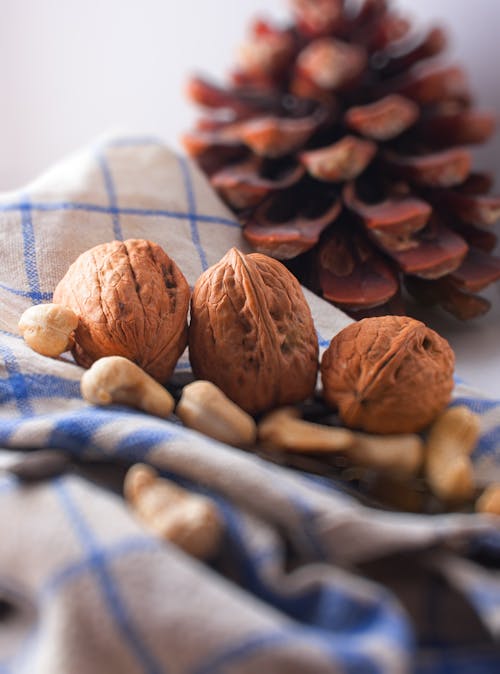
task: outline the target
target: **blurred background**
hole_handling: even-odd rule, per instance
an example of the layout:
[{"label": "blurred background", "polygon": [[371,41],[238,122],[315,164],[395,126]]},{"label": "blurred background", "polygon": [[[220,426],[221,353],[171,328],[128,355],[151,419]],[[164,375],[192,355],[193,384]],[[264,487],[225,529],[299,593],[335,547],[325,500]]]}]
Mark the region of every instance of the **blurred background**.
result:
[{"label": "blurred background", "polygon": [[[105,133],[115,131],[157,135],[178,149],[180,133],[190,127],[195,112],[185,99],[183,90],[188,74],[199,71],[221,79],[234,61],[236,50],[250,19],[257,15],[284,19],[287,15],[287,0],[181,0],[85,0],[0,0],[1,15],[0,38],[0,191],[11,190],[33,178],[49,164]],[[500,0],[394,0],[394,4],[407,12],[423,25],[433,23],[447,27],[450,39],[449,60],[466,64],[477,100],[484,107],[500,112],[499,61]],[[457,353],[460,376],[500,397],[500,288],[489,291],[496,307],[487,317],[463,326],[439,315],[422,316],[450,339]],[[477,152],[477,165],[493,171],[500,179],[500,132],[491,143]]]}]

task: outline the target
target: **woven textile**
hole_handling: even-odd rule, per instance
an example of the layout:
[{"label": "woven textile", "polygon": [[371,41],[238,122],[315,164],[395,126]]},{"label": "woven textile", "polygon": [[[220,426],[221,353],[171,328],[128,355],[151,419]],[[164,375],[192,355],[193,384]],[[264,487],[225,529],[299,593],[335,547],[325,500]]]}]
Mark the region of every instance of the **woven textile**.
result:
[{"label": "woven textile", "polygon": [[[58,478],[26,487],[7,475],[0,477],[0,674],[137,674],[287,674],[443,672],[500,672],[500,574],[500,540],[498,519],[466,514],[423,516],[369,509],[332,482],[277,466],[249,453],[210,440],[172,420],[160,420],[122,407],[96,408],[84,403],[79,394],[80,369],[68,355],[54,361],[30,351],[16,333],[18,319],[27,306],[51,300],[52,290],[79,253],[111,239],[148,238],[158,243],[175,259],[192,286],[201,271],[217,261],[233,245],[246,249],[238,226],[194,166],[151,138],[125,138],[102,142],[53,168],[20,192],[0,196],[0,431],[1,461],[24,449],[61,448],[78,462],[78,469]],[[126,507],[118,490],[124,466],[138,460],[150,463],[181,485],[214,498],[225,523],[224,543],[216,557],[204,565],[149,535]],[[457,384],[455,397],[481,414],[483,433],[475,458],[478,474],[494,476],[500,462],[500,417],[497,404]],[[307,292],[322,347],[350,319]],[[177,366],[180,371],[190,368],[186,352]]]}]

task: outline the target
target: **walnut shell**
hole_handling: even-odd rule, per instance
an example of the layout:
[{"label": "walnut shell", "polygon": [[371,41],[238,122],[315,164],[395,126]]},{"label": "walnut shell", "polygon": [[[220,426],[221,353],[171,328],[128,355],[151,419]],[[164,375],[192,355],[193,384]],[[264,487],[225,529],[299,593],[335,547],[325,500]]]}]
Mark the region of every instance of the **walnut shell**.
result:
[{"label": "walnut shell", "polygon": [[232,400],[248,412],[252,414],[305,399],[313,393],[318,372],[318,342],[310,310],[298,282],[282,264],[274,259],[258,253],[246,255],[233,248],[216,264],[203,273],[194,287],[191,302],[191,322],[189,330],[189,355],[195,377],[213,381]]},{"label": "walnut shell", "polygon": [[338,408],[342,420],[347,426],[375,433],[409,433],[419,431],[428,426],[450,401],[453,385],[454,354],[448,342],[421,322],[407,317],[395,316],[384,316],[364,319],[348,326],[334,337],[322,358],[321,371],[324,398],[329,405]]},{"label": "walnut shell", "polygon": [[180,356],[187,345],[187,319],[190,291],[187,281],[173,260],[155,243],[140,239],[114,241],[96,246],[80,255],[57,286],[54,293],[54,301],[72,308],[80,319],[75,335],[73,354],[77,362],[85,368],[101,357],[116,355],[129,358],[162,384],[170,377]]}]

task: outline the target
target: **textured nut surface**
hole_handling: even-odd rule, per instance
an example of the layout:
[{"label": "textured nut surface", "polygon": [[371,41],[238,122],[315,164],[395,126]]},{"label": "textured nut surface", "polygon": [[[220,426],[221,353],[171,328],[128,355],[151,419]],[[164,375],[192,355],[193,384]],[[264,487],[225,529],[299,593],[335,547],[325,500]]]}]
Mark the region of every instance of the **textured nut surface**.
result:
[{"label": "textured nut surface", "polygon": [[232,400],[249,413],[255,413],[302,400],[314,393],[318,364],[318,342],[310,310],[298,282],[279,261],[258,253],[246,255],[233,248],[215,265],[202,274],[194,288],[191,303],[191,322],[189,332],[189,349],[191,363],[195,377],[212,381]]},{"label": "textured nut surface", "polygon": [[187,315],[189,303],[189,287],[185,278],[173,260],[155,243],[140,239],[133,239],[122,242],[116,241],[99,245],[81,254],[57,286],[54,295],[54,300],[73,309],[81,319],[75,334],[74,357],[81,366],[88,367],[100,357],[117,355],[129,358],[161,383],[167,380],[187,343]]},{"label": "textured nut surface", "polygon": [[453,386],[454,355],[448,342],[422,323],[411,318],[396,316],[386,316],[366,319],[348,326],[333,338],[322,359],[321,372],[325,401],[338,409],[343,421],[347,426],[375,433],[411,433],[421,430],[430,424],[449,402]]},{"label": "textured nut surface", "polygon": [[45,356],[56,357],[73,347],[73,334],[78,325],[78,317],[71,308],[53,303],[32,306],[23,313],[18,324],[18,328],[28,346],[35,351]]},{"label": "textured nut surface", "polygon": [[160,477],[154,469],[144,464],[134,464],[126,474],[124,486],[124,495],[138,516],[149,529],[164,539],[173,542],[186,552],[198,558],[205,558],[210,556],[216,551],[222,535],[222,522],[216,506],[207,498],[189,492],[169,480]]}]

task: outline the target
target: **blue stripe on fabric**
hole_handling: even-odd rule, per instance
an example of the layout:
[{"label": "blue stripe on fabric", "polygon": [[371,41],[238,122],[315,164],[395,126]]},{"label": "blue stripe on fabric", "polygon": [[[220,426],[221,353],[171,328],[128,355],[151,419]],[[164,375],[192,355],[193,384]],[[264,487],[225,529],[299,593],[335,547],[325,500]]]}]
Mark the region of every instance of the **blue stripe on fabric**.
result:
[{"label": "blue stripe on fabric", "polygon": [[321,348],[328,348],[330,344],[330,340],[327,339],[322,336],[318,330],[316,330],[317,337],[319,346]]},{"label": "blue stripe on fabric", "polygon": [[0,480],[0,495],[8,494],[15,490],[19,485],[18,481],[16,477],[9,475],[5,475]]},{"label": "blue stripe on fabric", "polygon": [[316,529],[316,518],[314,510],[309,505],[306,500],[300,497],[296,494],[288,493],[287,496],[293,505],[295,510],[298,514],[302,522],[302,532],[307,540],[310,549],[314,554],[317,559],[324,560],[328,559],[328,554],[324,545],[321,539],[317,534]]},{"label": "blue stripe on fabric", "polygon": [[198,253],[200,259],[202,270],[205,271],[208,267],[208,265],[205,252],[201,244],[200,236],[198,228],[198,217],[196,213],[196,203],[190,170],[187,160],[184,156],[178,156],[178,161],[183,177],[190,217],[190,228],[192,241]]},{"label": "blue stripe on fabric", "polygon": [[27,196],[22,200],[21,215],[21,221],[23,241],[23,250],[25,269],[27,278],[31,293],[40,294],[40,289],[39,278],[36,259],[35,237],[31,213],[31,207]]},{"label": "blue stripe on fabric", "polygon": [[178,362],[175,368],[176,372],[178,370],[191,370],[192,367],[190,362],[189,361],[185,361],[183,362]]},{"label": "blue stripe on fabric", "polygon": [[223,674],[223,668],[234,665],[234,664],[248,659],[256,655],[260,655],[263,651],[279,647],[284,647],[291,642],[295,645],[300,640],[301,634],[300,630],[289,629],[272,632],[267,632],[263,634],[250,636],[213,657],[198,667],[192,670],[192,674]]},{"label": "blue stripe on fabric", "polygon": [[484,581],[478,580],[474,587],[467,586],[462,590],[471,600],[479,614],[483,616],[492,612],[498,612],[500,605],[500,589],[497,584],[499,580],[493,580],[486,586],[479,586]]},{"label": "blue stripe on fabric", "polygon": [[[51,576],[42,587],[39,592],[40,600],[50,602],[56,592],[66,584],[80,577],[84,574],[93,572],[97,557],[93,554],[91,556],[68,565],[64,567]],[[107,564],[134,554],[140,554],[161,551],[165,551],[165,546],[158,540],[152,537],[146,537],[140,535],[125,539],[102,551]],[[41,627],[41,623],[37,622],[23,641],[17,653],[6,661],[0,664],[0,674],[13,670],[19,672],[32,654],[37,642]]]},{"label": "blue stripe on fabric", "polygon": [[118,630],[124,638],[124,643],[133,653],[146,674],[162,674],[165,670],[148,649],[142,638],[133,625],[132,620],[122,599],[116,581],[107,566],[104,551],[98,546],[91,530],[83,518],[62,479],[53,482],[57,494],[65,512],[75,531],[84,547],[85,551],[92,560],[92,568],[96,576],[103,597]]},{"label": "blue stripe on fabric", "polygon": [[0,329],[0,334],[1,334],[10,338],[14,338],[22,342],[23,338],[21,335],[9,332],[5,330]]},{"label": "blue stripe on fabric", "polygon": [[0,355],[3,359],[8,376],[8,380],[3,380],[3,386],[8,385],[11,390],[17,406],[21,414],[25,416],[32,416],[34,411],[29,399],[30,397],[25,378],[21,371],[16,357],[11,349],[5,343],[0,343]]},{"label": "blue stripe on fabric", "polygon": [[290,645],[296,646],[298,642],[302,642],[307,649],[304,654],[312,647],[317,646],[320,654],[323,653],[332,663],[335,672],[341,671],[345,674],[386,674],[385,666],[376,662],[375,657],[364,654],[344,641],[339,643],[330,635],[306,628],[297,628],[291,627],[255,635],[248,636],[192,670],[192,674],[219,674],[237,672],[240,664],[247,670],[249,660],[254,657],[262,657],[262,652],[283,649]]},{"label": "blue stripe on fabric", "polygon": [[500,446],[500,427],[496,426],[482,436],[477,446],[474,450],[472,456],[473,460],[476,460],[487,455],[495,458],[498,465],[500,462],[500,458],[497,454],[497,451]]},{"label": "blue stripe on fabric", "polygon": [[[95,204],[75,202],[55,202],[51,203],[33,202],[30,205],[31,210],[43,211],[50,212],[55,211],[78,210],[86,212],[94,212],[106,214],[133,215],[148,217],[162,217],[185,220],[191,220],[194,216],[197,221],[223,225],[235,228],[241,228],[241,226],[237,221],[222,217],[207,215],[196,213],[187,213],[183,211],[174,211],[162,209],[148,209],[127,207],[115,208],[108,206]],[[14,204],[0,204],[0,212],[18,211],[23,208],[23,204],[18,203]]]},{"label": "blue stripe on fabric", "polygon": [[119,210],[117,206],[117,197],[113,179],[112,177],[110,168],[105,157],[104,152],[99,152],[97,157],[100,168],[102,172],[109,201],[111,211],[113,226],[113,235],[115,240],[123,240],[123,234],[121,228]]},{"label": "blue stripe on fabric", "polygon": [[[260,577],[254,557],[248,546],[237,512],[228,504],[218,499],[217,502],[224,516],[228,535],[231,545],[226,546],[227,552],[235,554],[235,570],[239,575],[243,587],[259,598],[275,607],[297,621],[306,624],[310,634],[319,637],[332,645],[333,653],[342,654],[341,663],[349,672],[370,671],[370,669],[357,669],[356,655],[361,649],[362,640],[373,641],[384,639],[409,651],[413,646],[410,630],[402,614],[394,609],[389,593],[381,591],[377,595],[363,599],[358,596],[354,597],[339,587],[327,584],[310,586],[299,593],[280,593]],[[366,654],[360,656],[364,667],[366,662],[371,666]],[[372,671],[379,671],[377,667]]]},{"label": "blue stripe on fabric", "polygon": [[[9,447],[11,438],[12,436],[22,425],[19,418],[0,418],[0,444],[5,447]],[[23,421],[25,420],[23,417]]]},{"label": "blue stripe on fabric", "polygon": [[222,674],[226,666],[230,672],[240,664],[248,664],[247,660],[269,648],[281,647],[301,639],[310,647],[316,642],[321,652],[333,660],[346,674],[375,673],[381,674],[385,672],[384,659],[378,664],[377,659],[378,646],[371,655],[370,646],[377,644],[389,652],[398,649],[409,657],[414,648],[412,635],[404,616],[396,610],[388,593],[384,592],[364,600],[353,596],[339,587],[313,584],[299,592],[280,592],[259,576],[255,555],[250,550],[236,510],[219,496],[214,497],[224,517],[227,539],[224,549],[226,554],[235,556],[229,573],[246,590],[303,625],[269,634],[248,637],[196,668],[193,674]]},{"label": "blue stripe on fabric", "polygon": [[[25,386],[23,394],[24,398],[34,399],[63,397],[66,398],[78,398],[81,396],[80,391],[80,383],[52,375],[34,374],[27,374],[23,377]],[[14,393],[9,393],[8,386],[11,379],[4,379],[0,378],[0,403],[5,403],[14,398],[20,400]]]},{"label": "blue stripe on fabric", "polygon": [[475,413],[480,415],[485,413],[500,406],[500,401],[495,400],[478,398],[466,397],[461,397],[457,398],[454,398],[452,402],[452,406],[463,405],[467,406]]},{"label": "blue stripe on fabric", "polygon": [[101,559],[107,564],[111,564],[120,559],[133,554],[165,551],[165,546],[159,540],[152,537],[147,539],[143,535],[132,537],[121,541],[111,548],[92,552],[90,556],[66,566],[55,573],[43,586],[40,592],[43,599],[49,600],[56,591],[65,584],[72,581],[87,572],[92,570]]},{"label": "blue stripe on fabric", "polygon": [[116,452],[121,458],[136,461],[144,459],[153,446],[161,443],[173,441],[179,438],[180,434],[176,429],[181,427],[175,427],[173,426],[162,429],[139,429],[129,434],[118,442],[116,446]]},{"label": "blue stripe on fabric", "polygon": [[[33,446],[48,447],[65,450],[77,456],[90,452],[109,455],[120,454],[121,458],[143,459],[154,444],[170,441],[180,437],[180,427],[167,422],[163,429],[158,429],[157,422],[153,428],[147,426],[149,419],[139,411],[132,410],[122,411],[118,409],[89,407],[63,413],[41,414],[36,418],[44,428],[51,428],[49,436],[43,436],[43,442],[38,442],[33,438]],[[130,421],[133,415],[137,417],[137,421],[146,425],[144,429],[128,434],[110,450],[105,450],[93,441],[94,434],[107,425],[114,425],[123,421]],[[22,418],[0,418],[0,445],[15,447],[15,443],[11,443],[12,436],[26,426],[26,420]],[[31,425],[32,432],[36,435],[36,429]]]},{"label": "blue stripe on fabric", "polygon": [[[65,449],[78,456],[93,448],[92,440],[95,433],[108,423],[117,420],[117,414],[108,412],[104,410],[91,408],[87,410],[67,415],[57,420],[46,443],[46,446]],[[130,418],[127,413],[118,414],[118,418]]]},{"label": "blue stripe on fabric", "polygon": [[[36,437],[37,428],[29,419],[29,430],[33,435],[32,446],[41,448],[46,447],[57,449],[63,449],[77,456],[87,451],[95,450],[100,454],[108,454],[100,447],[96,447],[92,442],[93,434],[107,424],[128,420],[133,412],[126,412],[110,411],[97,408],[85,408],[63,414],[58,413],[37,415],[36,419],[43,429],[52,428],[47,439],[43,434],[43,441]],[[11,443],[11,439],[14,434],[26,428],[27,424],[25,418],[0,418],[0,442],[3,446],[15,448],[17,443]]]},{"label": "blue stripe on fabric", "polygon": [[4,284],[0,283],[0,289],[15,295],[29,299],[34,303],[40,303],[52,300],[53,294],[52,292],[26,291],[21,290],[13,288]]}]

